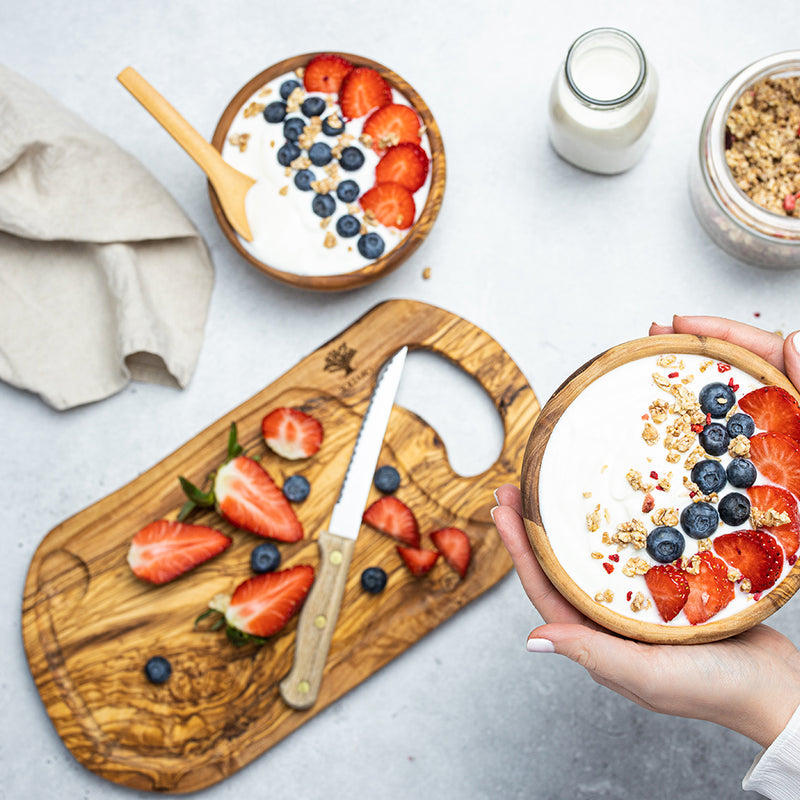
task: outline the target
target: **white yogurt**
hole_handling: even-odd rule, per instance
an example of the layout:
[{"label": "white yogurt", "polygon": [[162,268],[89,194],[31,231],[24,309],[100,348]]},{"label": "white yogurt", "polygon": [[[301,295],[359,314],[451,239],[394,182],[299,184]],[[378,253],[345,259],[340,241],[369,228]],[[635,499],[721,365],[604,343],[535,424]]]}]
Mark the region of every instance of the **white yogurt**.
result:
[{"label": "white yogurt", "polygon": [[[613,534],[621,523],[640,519],[648,533],[657,525],[642,509],[645,492],[634,488],[626,477],[632,468],[641,474],[644,483],[655,484],[650,472],[669,477],[670,487],[665,491],[652,488],[655,507],[681,510],[693,501],[682,479],[691,473],[684,465],[688,453],[683,451],[679,463],[669,463],[665,446],[665,428],[677,418],[671,413],[663,423],[653,423],[648,407],[656,398],[673,403],[673,395],[655,385],[652,375],[657,372],[673,385],[690,376],[694,379],[684,386],[696,395],[705,384],[731,380],[738,385],[737,398],[761,386],[754,378],[734,368],[720,374],[716,363],[694,355],[678,355],[674,366],[659,367],[654,356],[624,364],[594,381],[569,405],[553,430],[543,456],[539,480],[539,508],[543,525],[556,557],[571,577],[592,599],[610,589],[614,600],[602,603],[619,614],[647,622],[676,625],[690,624],[682,611],[669,623],[664,623],[653,603],[643,575],[626,576],[622,570],[629,558],[640,558],[652,565],[657,563],[643,550],[628,544],[619,553],[618,563],[607,557],[617,552],[617,544],[603,544],[603,533]],[[735,614],[754,602],[753,597],[736,585],[734,599],[709,622]],[[650,601],[650,606],[634,613],[629,596],[634,598],[639,591]],[[642,435],[645,424],[653,425],[660,437],[654,445],[648,445]],[[686,535],[685,558],[698,553],[698,541]],[[599,506],[599,528],[590,532],[587,517]],[[778,584],[791,567],[784,558],[783,572],[774,585]],[[717,535],[737,529],[721,523]],[[747,492],[727,485],[720,494],[720,498],[731,491]],[[732,457],[725,453],[720,459],[726,467]],[[759,474],[756,484],[772,483]],[[615,567],[609,575],[603,566],[604,562]],[[689,452],[700,446],[695,437]],[[602,553],[603,559],[592,558],[592,553]],[[748,520],[739,528],[751,528]],[[666,378],[677,371],[678,377]],[[708,365],[703,373],[699,367]]]},{"label": "white yogurt", "polygon": [[[336,233],[336,219],[349,212],[363,223],[363,214],[356,200],[348,205],[336,198],[336,211],[327,224],[312,211],[311,204],[316,192],[299,190],[293,182],[296,171],[278,164],[277,151],[284,144],[283,123],[268,123],[258,108],[280,99],[279,88],[285,80],[298,79],[295,73],[288,73],[272,80],[245,101],[233,121],[222,149],[222,157],[234,167],[258,181],[247,195],[245,210],[253,237],[252,243],[239,237],[242,246],[256,258],[275,269],[299,275],[322,276],[344,274],[358,270],[375,261],[363,257],[357,249],[358,236],[343,238]],[[365,157],[363,166],[355,171],[339,170],[338,180],[352,179],[358,183],[361,195],[374,185],[378,155],[358,141],[368,116],[346,122],[345,133],[353,137],[351,145],[359,148]],[[368,229],[379,234],[385,242],[384,256],[403,241],[410,231],[369,224]],[[431,171],[429,167],[427,181],[414,195],[417,220],[426,202],[430,185]],[[328,100],[328,106],[322,116],[341,112],[335,98],[319,93],[305,93],[305,97],[317,96]],[[339,139],[320,132],[314,139],[334,147]],[[392,89],[393,103],[411,105],[401,94]],[[310,166],[317,179],[327,178],[324,167]],[[430,160],[431,152],[427,135],[423,135],[421,145]],[[308,121],[299,111],[287,113],[286,118],[300,117]],[[238,144],[244,137],[246,142],[243,148]]]}]

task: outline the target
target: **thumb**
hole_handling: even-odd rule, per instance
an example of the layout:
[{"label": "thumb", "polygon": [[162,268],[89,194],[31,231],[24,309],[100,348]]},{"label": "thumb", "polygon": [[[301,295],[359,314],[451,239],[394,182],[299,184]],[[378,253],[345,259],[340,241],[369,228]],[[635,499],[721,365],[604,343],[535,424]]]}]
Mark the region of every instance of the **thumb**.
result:
[{"label": "thumb", "polygon": [[783,349],[785,368],[787,375],[796,388],[800,389],[800,332],[794,332],[787,337],[784,343]]}]

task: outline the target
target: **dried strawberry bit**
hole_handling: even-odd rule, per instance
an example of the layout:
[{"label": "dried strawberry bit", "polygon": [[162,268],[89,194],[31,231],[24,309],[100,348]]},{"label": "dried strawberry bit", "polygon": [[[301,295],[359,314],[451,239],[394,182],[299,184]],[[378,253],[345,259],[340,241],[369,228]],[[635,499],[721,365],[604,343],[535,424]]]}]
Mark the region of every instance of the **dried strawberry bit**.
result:
[{"label": "dried strawberry bit", "polygon": [[728,386],[735,392],[739,390],[739,385],[735,383],[733,377],[731,377],[728,382]]},{"label": "dried strawberry bit", "polygon": [[655,505],[655,501],[651,493],[647,493],[643,499],[642,508],[642,513],[648,513],[654,509]]},{"label": "dried strawberry bit", "polygon": [[710,414],[709,412],[706,416],[706,425],[711,425],[712,423],[712,419]]},{"label": "dried strawberry bit", "polygon": [[695,491],[691,491],[689,494],[690,499],[695,497],[697,493]]},{"label": "dried strawberry bit", "polygon": [[691,430],[696,433],[698,433],[702,432],[705,426],[702,424],[698,423],[696,424],[692,424],[691,426]]},{"label": "dried strawberry bit", "polygon": [[630,589],[627,593],[626,597],[627,601],[631,601],[633,594],[633,593]]},{"label": "dried strawberry bit", "polygon": [[797,559],[797,554],[793,554],[787,558],[787,563],[788,561],[789,565],[793,565],[796,563]]},{"label": "dried strawberry bit", "polygon": [[728,371],[732,368],[731,367],[730,365],[722,362],[718,362],[717,365],[718,372],[723,373]]},{"label": "dried strawberry bit", "polygon": [[608,556],[609,561],[619,562],[620,558],[619,554],[617,553],[613,553]]},{"label": "dried strawberry bit", "polygon": [[783,207],[786,212],[791,213],[795,210],[796,204],[796,199],[795,195],[791,194],[787,194],[783,201]]},{"label": "dried strawberry bit", "polygon": [[650,472],[650,478],[654,480],[658,480],[658,473],[654,470]]},{"label": "dried strawberry bit", "polygon": [[648,413],[646,413],[641,416],[642,421],[643,420],[645,420],[645,421],[650,419],[650,417]]},{"label": "dried strawberry bit", "polygon": [[614,570],[614,565],[609,563],[605,562],[602,565],[608,574],[611,574]]},{"label": "dried strawberry bit", "polygon": [[761,316],[761,312],[754,312],[754,317],[759,318]]},{"label": "dried strawberry bit", "polygon": [[676,378],[679,377],[679,372],[675,371],[668,374],[668,377],[672,379],[672,378]]},{"label": "dried strawberry bit", "polygon": [[761,598],[762,594],[762,592],[758,592],[753,595],[753,599],[756,601],[757,601]]},{"label": "dried strawberry bit", "polygon": [[660,485],[657,485],[655,488],[660,491],[665,491],[664,487]]}]

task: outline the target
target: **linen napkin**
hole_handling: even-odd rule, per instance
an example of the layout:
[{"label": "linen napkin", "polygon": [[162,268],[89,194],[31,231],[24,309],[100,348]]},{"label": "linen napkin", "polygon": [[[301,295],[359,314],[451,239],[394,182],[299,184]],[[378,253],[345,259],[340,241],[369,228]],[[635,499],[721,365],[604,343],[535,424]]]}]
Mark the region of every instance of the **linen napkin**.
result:
[{"label": "linen napkin", "polygon": [[131,379],[183,387],[190,381],[199,355],[214,277],[210,256],[202,237],[163,186],[136,159],[29,81],[0,64],[0,380],[35,393],[54,408],[64,409],[102,399],[122,389]]}]

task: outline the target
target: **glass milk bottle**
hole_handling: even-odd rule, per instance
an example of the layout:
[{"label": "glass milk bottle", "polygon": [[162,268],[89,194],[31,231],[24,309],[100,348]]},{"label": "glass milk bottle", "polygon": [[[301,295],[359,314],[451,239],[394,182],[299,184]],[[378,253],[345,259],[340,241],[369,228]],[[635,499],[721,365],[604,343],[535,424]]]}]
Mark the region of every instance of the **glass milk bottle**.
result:
[{"label": "glass milk bottle", "polygon": [[614,28],[598,28],[583,34],[572,45],[552,84],[549,103],[549,132],[552,145],[560,156],[576,166],[595,173],[612,174],[623,172],[631,167],[640,159],[649,143],[650,123],[655,109],[658,90],[658,77],[637,41],[627,33]]}]

